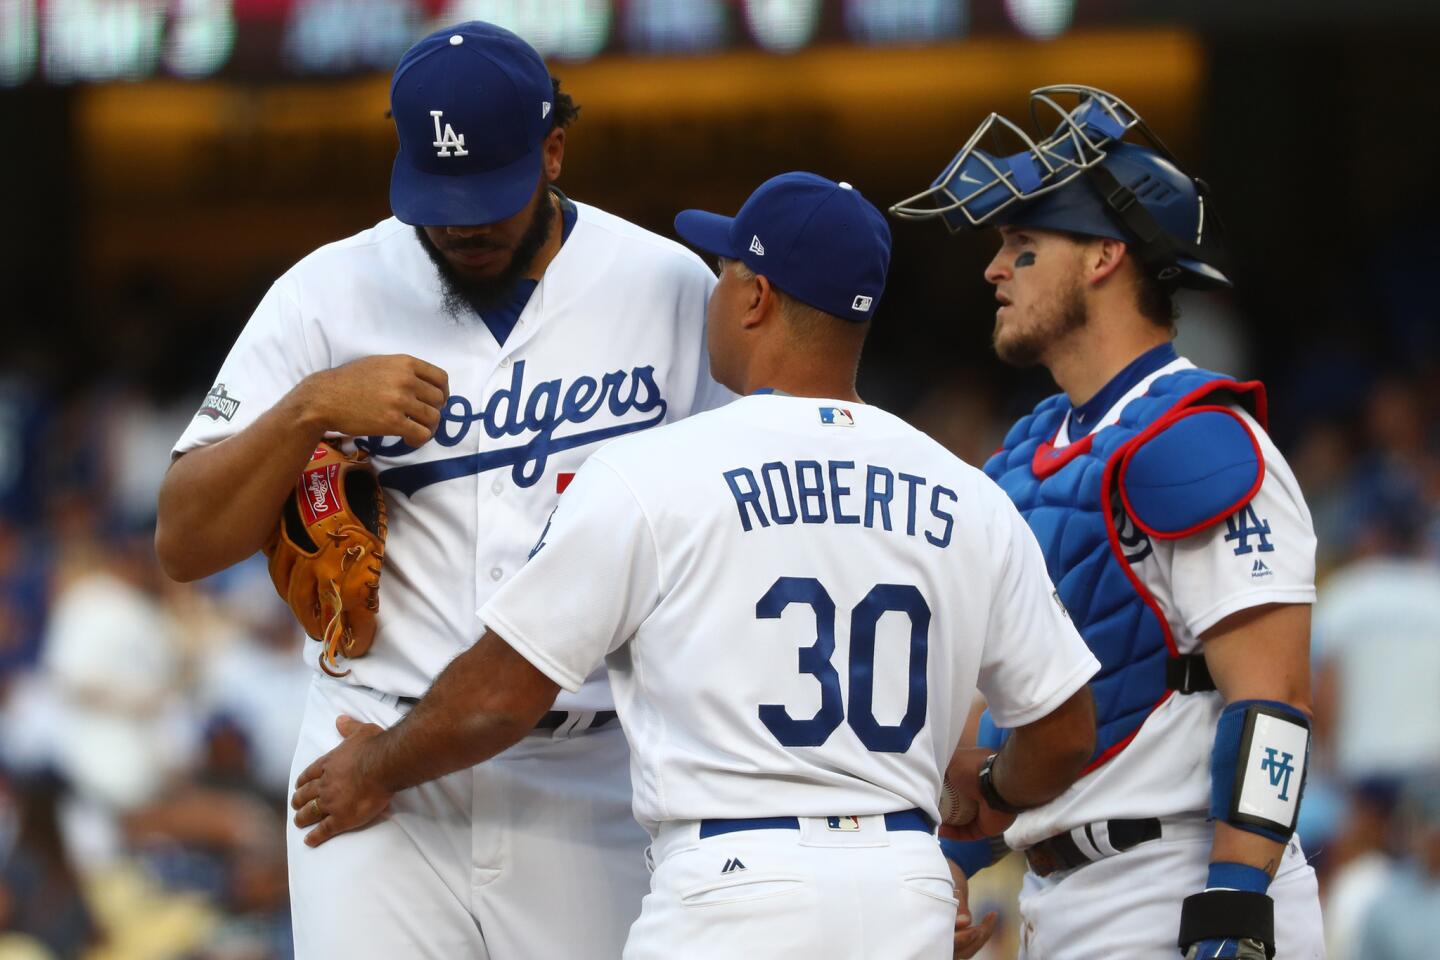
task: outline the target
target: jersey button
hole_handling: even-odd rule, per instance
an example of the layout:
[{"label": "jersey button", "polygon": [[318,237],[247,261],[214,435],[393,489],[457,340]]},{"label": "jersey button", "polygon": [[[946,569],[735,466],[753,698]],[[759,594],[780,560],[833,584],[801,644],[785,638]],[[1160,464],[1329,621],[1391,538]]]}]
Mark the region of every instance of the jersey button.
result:
[{"label": "jersey button", "polygon": [[492,485],[492,493],[497,496],[501,494],[503,489],[503,484],[500,480],[496,480]]},{"label": "jersey button", "polygon": [[500,367],[504,368],[508,368],[511,364],[511,358],[507,356],[501,359],[499,363]]},{"label": "jersey button", "polygon": [[498,581],[503,577],[503,570],[498,566],[491,569],[490,573],[492,580]]}]

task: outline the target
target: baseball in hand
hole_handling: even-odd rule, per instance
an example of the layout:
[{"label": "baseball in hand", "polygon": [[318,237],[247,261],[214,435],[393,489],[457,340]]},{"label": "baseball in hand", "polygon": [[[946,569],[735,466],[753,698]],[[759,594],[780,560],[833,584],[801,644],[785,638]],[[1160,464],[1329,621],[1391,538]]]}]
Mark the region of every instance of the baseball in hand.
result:
[{"label": "baseball in hand", "polygon": [[979,809],[977,802],[959,792],[951,783],[948,776],[943,776],[940,803],[940,812],[942,823],[954,827],[964,826],[972,821],[978,813]]}]

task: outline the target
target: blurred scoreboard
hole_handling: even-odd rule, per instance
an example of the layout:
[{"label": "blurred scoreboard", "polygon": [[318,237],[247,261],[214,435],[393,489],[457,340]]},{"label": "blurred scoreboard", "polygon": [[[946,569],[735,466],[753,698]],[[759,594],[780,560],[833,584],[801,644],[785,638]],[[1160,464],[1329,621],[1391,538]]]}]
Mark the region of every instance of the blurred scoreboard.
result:
[{"label": "blurred scoreboard", "polygon": [[610,54],[646,57],[700,55],[741,47],[788,54],[815,45],[925,45],[985,35],[1049,40],[1078,27],[1124,28],[1171,25],[1218,33],[1267,29],[1284,35],[1321,24],[1359,21],[1440,24],[1440,1],[1425,0],[1268,0],[1260,4],[1238,0],[0,0],[0,87],[40,83],[98,82],[156,77],[262,80],[341,75],[389,69],[413,39],[449,23],[478,18],[517,30],[552,60],[576,62]]},{"label": "blurred scoreboard", "polygon": [[[821,44],[914,45],[951,41],[979,33],[1051,38],[1067,30],[1075,20],[1077,0],[0,0],[0,86],[146,79],[151,77],[265,79],[340,75],[391,68],[405,48],[420,35],[449,23],[476,18],[502,24],[523,35],[550,59],[575,62],[611,54],[647,57],[700,55],[735,48],[753,48],[785,54]],[[1094,0],[1087,5],[1101,14],[1115,7],[1117,0]]]}]

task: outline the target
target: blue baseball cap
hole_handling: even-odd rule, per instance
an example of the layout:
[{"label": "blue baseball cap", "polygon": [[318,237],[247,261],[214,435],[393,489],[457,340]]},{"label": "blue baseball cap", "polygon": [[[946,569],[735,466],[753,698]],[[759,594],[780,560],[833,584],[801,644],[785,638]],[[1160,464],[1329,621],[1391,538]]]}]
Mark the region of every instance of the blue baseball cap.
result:
[{"label": "blue baseball cap", "polygon": [[719,256],[740,261],[757,274],[764,275],[777,289],[821,311],[848,320],[862,322],[871,319],[883,292],[890,257],[891,233],[881,212],[848,183],[838,183],[808,172],[790,172],[772,178],[756,189],[733,218],[697,210],[683,210],[674,220],[675,231],[690,245]]},{"label": "blue baseball cap", "polygon": [[504,220],[518,213],[538,190],[542,168],[542,146],[552,126],[553,83],[542,58],[524,40],[505,29],[477,20],[433,32],[413,46],[402,56],[391,81],[391,110],[401,144],[392,171],[390,198],[392,211],[400,221],[413,225],[452,226],[482,225]]}]

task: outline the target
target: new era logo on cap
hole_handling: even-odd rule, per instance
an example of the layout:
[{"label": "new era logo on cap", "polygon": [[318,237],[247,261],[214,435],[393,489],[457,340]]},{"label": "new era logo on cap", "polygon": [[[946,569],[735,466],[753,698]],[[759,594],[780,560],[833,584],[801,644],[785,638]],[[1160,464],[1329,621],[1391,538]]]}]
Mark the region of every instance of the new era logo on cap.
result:
[{"label": "new era logo on cap", "polygon": [[691,245],[722,258],[741,261],[754,273],[765,276],[776,290],[833,317],[859,324],[870,319],[882,297],[890,253],[890,230],[882,214],[852,186],[806,172],[790,172],[773,177],[755,190],[734,217],[698,210],[684,210],[675,218],[675,230]]}]

